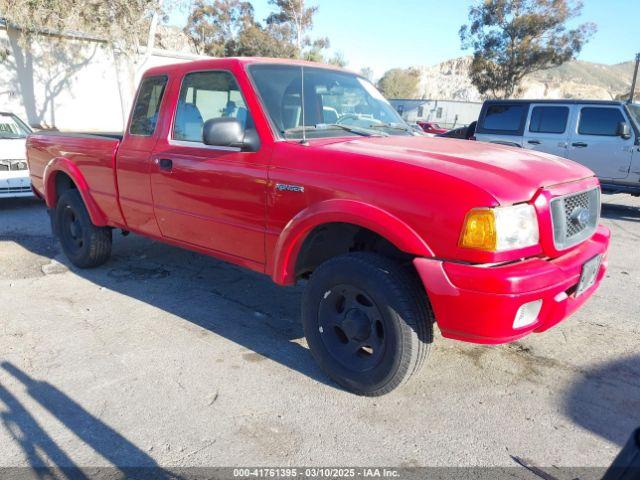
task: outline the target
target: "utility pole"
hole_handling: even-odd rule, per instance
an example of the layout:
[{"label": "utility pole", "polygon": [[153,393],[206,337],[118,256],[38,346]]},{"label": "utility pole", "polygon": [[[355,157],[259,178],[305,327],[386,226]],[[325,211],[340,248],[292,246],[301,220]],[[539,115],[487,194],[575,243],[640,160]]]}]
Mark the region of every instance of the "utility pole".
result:
[{"label": "utility pole", "polygon": [[632,103],[634,98],[635,91],[638,72],[640,64],[640,54],[639,52],[636,56],[636,60],[633,78],[628,103]]}]

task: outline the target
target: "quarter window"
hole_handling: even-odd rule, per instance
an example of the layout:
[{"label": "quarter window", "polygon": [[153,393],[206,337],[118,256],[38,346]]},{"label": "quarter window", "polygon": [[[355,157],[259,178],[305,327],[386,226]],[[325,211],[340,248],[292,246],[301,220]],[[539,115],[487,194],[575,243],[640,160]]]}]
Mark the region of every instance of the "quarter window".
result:
[{"label": "quarter window", "polygon": [[569,107],[555,106],[546,106],[544,107],[534,107],[532,111],[529,129],[530,132],[539,133],[545,133],[560,134],[565,132],[566,128],[569,111]]},{"label": "quarter window", "polygon": [[196,142],[202,142],[202,131],[204,123],[208,120],[218,118],[236,118],[244,128],[250,128],[250,117],[244,100],[235,79],[229,72],[221,71],[212,71],[208,72],[196,72],[185,75],[181,88],[175,118],[173,130],[173,138],[177,140]]},{"label": "quarter window", "polygon": [[487,109],[483,123],[482,129],[505,132],[517,132],[520,130],[522,121],[526,106],[522,105],[513,105],[498,104],[494,105],[490,105]]},{"label": "quarter window", "polygon": [[167,81],[167,76],[150,77],[143,80],[140,87],[133,113],[129,132],[134,135],[149,136],[153,135],[157,124],[159,110]]},{"label": "quarter window", "polygon": [[616,108],[586,107],[581,109],[580,121],[578,128],[579,134],[586,135],[613,136],[617,136],[619,123],[626,121],[620,110]]}]

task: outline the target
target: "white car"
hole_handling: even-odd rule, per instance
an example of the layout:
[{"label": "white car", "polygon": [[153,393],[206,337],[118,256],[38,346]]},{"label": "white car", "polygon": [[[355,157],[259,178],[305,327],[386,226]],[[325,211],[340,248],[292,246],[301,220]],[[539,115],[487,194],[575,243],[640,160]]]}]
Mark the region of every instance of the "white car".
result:
[{"label": "white car", "polygon": [[33,196],[26,157],[26,138],[28,134],[32,132],[31,128],[13,114],[5,112],[0,112],[0,198],[17,197],[26,197]]}]

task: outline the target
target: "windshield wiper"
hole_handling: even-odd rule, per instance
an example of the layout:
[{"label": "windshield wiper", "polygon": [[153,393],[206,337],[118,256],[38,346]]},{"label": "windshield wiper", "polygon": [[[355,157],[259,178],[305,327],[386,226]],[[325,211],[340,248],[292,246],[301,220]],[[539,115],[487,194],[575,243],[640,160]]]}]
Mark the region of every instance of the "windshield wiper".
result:
[{"label": "windshield wiper", "polygon": [[368,127],[369,128],[385,128],[404,131],[409,133],[413,133],[413,129],[407,125],[406,126],[400,123],[384,123],[380,124],[373,124]]},{"label": "windshield wiper", "polygon": [[317,124],[317,125],[301,127],[296,127],[284,130],[282,133],[285,134],[301,132],[304,130],[328,130],[334,128],[338,128],[358,135],[365,136],[388,136],[388,134],[383,133],[370,130],[369,129],[352,126],[349,126],[341,124]]}]

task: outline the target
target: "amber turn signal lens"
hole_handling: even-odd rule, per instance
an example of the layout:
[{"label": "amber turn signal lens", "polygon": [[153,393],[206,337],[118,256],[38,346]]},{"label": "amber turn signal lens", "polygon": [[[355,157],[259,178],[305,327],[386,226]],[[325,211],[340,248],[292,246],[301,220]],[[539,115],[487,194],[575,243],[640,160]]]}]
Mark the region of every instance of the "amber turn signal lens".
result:
[{"label": "amber turn signal lens", "polygon": [[467,248],[480,249],[488,251],[495,251],[497,244],[497,238],[495,216],[492,209],[475,209],[467,213],[460,241],[460,246]]}]

